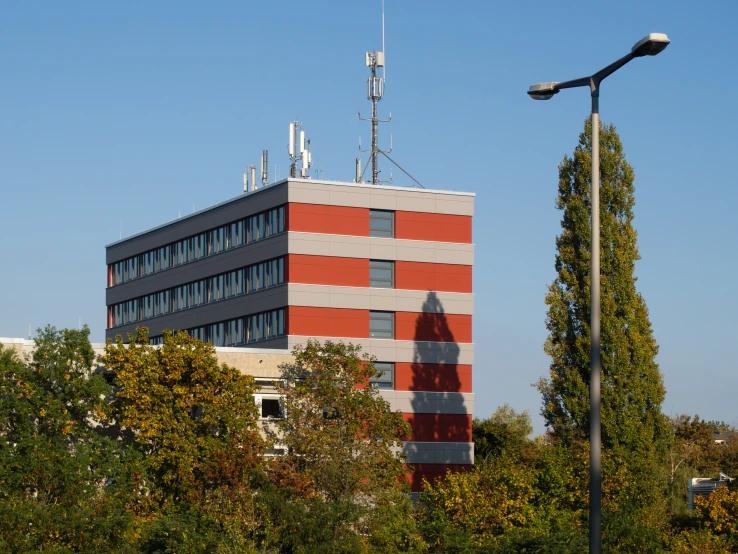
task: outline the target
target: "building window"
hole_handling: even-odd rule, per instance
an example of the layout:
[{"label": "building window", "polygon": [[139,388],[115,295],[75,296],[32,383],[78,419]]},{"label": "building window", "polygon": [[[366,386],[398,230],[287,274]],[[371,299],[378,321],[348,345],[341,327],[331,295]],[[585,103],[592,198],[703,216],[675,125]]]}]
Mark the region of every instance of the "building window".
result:
[{"label": "building window", "polygon": [[280,206],[184,239],[183,239],[112,264],[113,286],[206,257],[256,241],[264,239],[285,232],[285,206]]},{"label": "building window", "polygon": [[394,238],[394,212],[390,211],[370,210],[370,236],[377,237],[390,238]]},{"label": "building window", "polygon": [[282,418],[282,412],[280,403],[278,398],[268,398],[262,397],[261,404],[261,418]]},{"label": "building window", "polygon": [[284,256],[175,287],[114,305],[112,306],[113,317],[112,328],[183,310],[284,284]]},{"label": "building window", "polygon": [[[286,328],[285,321],[285,310],[281,308],[230,320],[201,326],[184,330],[192,337],[204,342],[208,342],[215,346],[237,346],[254,342],[276,338],[285,335]],[[150,344],[160,344],[161,337],[150,337]]]},{"label": "building window", "polygon": [[370,287],[385,288],[394,288],[394,261],[386,261],[370,260]]},{"label": "building window", "polygon": [[394,390],[394,363],[382,362],[375,362],[374,367],[379,373],[379,375],[370,379],[370,386],[374,388],[386,390]]},{"label": "building window", "polygon": [[370,311],[370,338],[390,339],[394,338],[394,312],[388,312]]}]

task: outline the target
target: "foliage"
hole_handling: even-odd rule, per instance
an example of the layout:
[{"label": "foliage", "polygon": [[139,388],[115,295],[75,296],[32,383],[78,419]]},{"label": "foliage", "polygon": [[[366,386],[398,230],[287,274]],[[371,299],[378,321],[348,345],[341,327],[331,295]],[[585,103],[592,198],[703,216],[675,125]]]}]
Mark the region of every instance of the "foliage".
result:
[{"label": "foliage", "polygon": [[[640,258],[637,246],[637,234],[633,226],[634,174],[625,157],[618,134],[612,125],[603,125],[600,132],[601,340],[602,401],[601,408],[603,460],[603,509],[611,515],[610,529],[624,529],[631,522],[645,525],[651,531],[639,533],[640,541],[656,535],[665,523],[666,513],[662,501],[663,487],[659,474],[671,437],[667,420],[660,410],[666,390],[655,358],[659,348],[653,336],[645,301],[636,289],[635,264]],[[543,398],[542,414],[555,439],[567,448],[586,441],[589,435],[591,235],[590,219],[591,165],[591,120],[587,120],[572,157],[565,157],[559,168],[558,209],[562,211],[562,231],[556,242],[556,277],[545,298],[548,309],[546,324],[549,333],[544,349],[551,358],[549,377],[537,383]],[[616,541],[610,544],[618,552]]]},{"label": "foliage", "polygon": [[145,456],[149,476],[153,479],[151,497],[165,505],[202,496],[205,491],[224,485],[237,485],[246,469],[255,466],[264,444],[257,430],[257,409],[252,397],[256,387],[253,378],[223,364],[219,367],[213,346],[203,343],[184,332],[173,334],[165,331],[162,347],[150,346],[147,328],[139,328],[136,335],[129,335],[129,343],[124,345],[119,335],[116,345],[109,340],[102,361],[114,374],[118,390],[114,404],[114,415],[124,430],[130,431],[125,435],[129,444]]},{"label": "foliage", "polygon": [[439,515],[453,527],[466,530],[472,535],[477,546],[491,545],[496,543],[496,538],[507,530],[516,527],[529,527],[535,524],[535,512],[532,502],[535,492],[534,488],[535,478],[526,467],[510,463],[504,459],[491,459],[480,463],[473,472],[448,472],[444,480],[434,483],[424,482],[424,495],[422,503],[435,517]]},{"label": "foliage", "polygon": [[81,330],[57,330],[52,327],[39,329],[32,358],[23,361],[13,351],[0,349],[0,517],[3,522],[0,533],[0,550],[10,552],[49,550],[84,552],[123,552],[130,518],[124,509],[128,458],[117,443],[101,435],[109,408],[110,389],[102,376],[95,372],[94,353],[88,339],[89,330],[86,326]]},{"label": "foliage", "polygon": [[[26,359],[0,347],[0,552],[220,553],[506,553],[514,552],[564,554],[587,551],[588,444],[577,431],[558,433],[554,424],[544,437],[531,438],[530,416],[504,405],[489,418],[472,421],[478,462],[466,472],[448,472],[444,479],[424,483],[425,491],[413,507],[405,478],[408,469],[398,451],[410,428],[367,383],[375,371],[372,360],[353,345],[311,342],[294,352],[295,362],[282,368],[285,417],[270,429],[271,437],[289,450],[282,458],[263,458],[264,441],[257,430],[254,380],[218,363],[213,348],[183,334],[167,334],[161,347],[149,346],[146,329],[139,330],[129,345],[109,343],[103,361],[115,377],[115,390],[104,379],[88,339],[89,331],[40,329],[33,357]],[[660,459],[658,449],[629,450],[616,440],[603,451],[603,548],[610,553],[673,551],[710,553],[738,552],[738,490],[726,487],[698,500],[695,512],[686,511],[686,479],[738,470],[738,436],[717,445],[711,436],[715,423],[680,414],[670,420],[671,437]],[[665,512],[673,514],[668,527]]]},{"label": "foliage", "polygon": [[734,550],[738,550],[738,491],[731,490],[727,487],[721,487],[714,491],[708,497],[695,497],[695,518],[701,528],[705,529],[716,535],[720,536],[727,540]]},{"label": "foliage", "polygon": [[402,457],[396,451],[403,439],[409,436],[409,427],[400,414],[391,412],[388,404],[375,389],[368,386],[369,379],[377,372],[369,355],[360,356],[360,347],[327,341],[322,344],[311,339],[304,347],[299,346],[294,350],[295,362],[282,368],[284,383],[279,391],[283,396],[282,405],[288,417],[279,420],[279,435],[274,436],[288,448],[287,461],[294,461],[300,472],[313,483],[317,493],[327,500],[335,502],[345,501],[354,502],[360,497],[377,498],[384,496],[387,491],[395,491],[406,472]]},{"label": "foliage", "polygon": [[[668,432],[661,408],[665,392],[660,371],[655,361],[658,347],[652,333],[645,301],[635,288],[635,262],[640,258],[636,244],[637,233],[633,227],[634,174],[624,155],[620,140],[613,125],[604,125],[600,135],[601,206],[601,273],[602,431],[604,448],[620,447],[637,451],[660,446]],[[590,258],[591,123],[588,119],[572,158],[566,157],[559,168],[559,192],[556,207],[563,212],[561,234],[557,239],[556,270],[558,274],[545,299],[549,309],[546,323],[549,333],[544,350],[552,359],[549,378],[538,384],[545,400],[542,414],[555,434],[562,438],[586,438],[589,425]]]},{"label": "foliage", "polygon": [[496,410],[494,414],[489,418],[484,419],[474,418],[472,425],[472,434],[475,446],[475,457],[479,459],[506,454],[518,453],[526,446],[528,437],[533,431],[530,415],[526,412],[519,414],[506,404]]},{"label": "foliage", "polygon": [[[298,537],[313,528],[315,540],[311,552],[358,551],[405,552],[414,550],[419,538],[409,517],[411,508],[407,495],[409,491],[405,477],[408,470],[399,449],[403,439],[409,436],[409,426],[399,413],[392,412],[377,390],[368,386],[370,378],[377,373],[373,358],[361,354],[358,346],[329,341],[321,343],[311,340],[303,347],[298,347],[293,351],[295,362],[282,367],[282,406],[286,415],[271,432],[275,440],[286,447],[288,453],[278,462],[281,472],[278,476],[270,471],[270,476],[282,483],[302,482],[299,492],[290,502],[283,502],[280,509],[289,511],[289,521],[300,521],[299,530],[291,523],[292,535]],[[283,493],[274,498],[286,498]],[[283,535],[283,540],[294,540]]]}]

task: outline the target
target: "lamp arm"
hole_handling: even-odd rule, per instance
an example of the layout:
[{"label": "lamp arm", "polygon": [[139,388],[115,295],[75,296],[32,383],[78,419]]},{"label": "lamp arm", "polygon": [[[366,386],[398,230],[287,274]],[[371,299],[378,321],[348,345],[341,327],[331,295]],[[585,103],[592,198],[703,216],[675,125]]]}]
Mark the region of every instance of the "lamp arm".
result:
[{"label": "lamp arm", "polygon": [[592,80],[597,87],[600,82],[610,75],[635,58],[635,57],[631,52],[596,73],[592,76]]},{"label": "lamp arm", "polygon": [[559,83],[554,86],[554,90],[558,91],[562,89],[590,86],[591,77],[585,77],[577,79]]}]

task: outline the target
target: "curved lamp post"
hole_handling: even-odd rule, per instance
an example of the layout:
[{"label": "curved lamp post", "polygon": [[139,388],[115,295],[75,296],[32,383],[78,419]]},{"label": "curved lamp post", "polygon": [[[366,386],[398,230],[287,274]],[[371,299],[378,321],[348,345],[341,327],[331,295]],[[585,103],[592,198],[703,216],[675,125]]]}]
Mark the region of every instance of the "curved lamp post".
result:
[{"label": "curved lamp post", "polygon": [[591,314],[590,331],[591,335],[590,356],[590,471],[589,535],[589,553],[600,554],[601,550],[601,421],[600,414],[601,392],[600,331],[600,230],[599,189],[600,185],[599,154],[599,92],[601,81],[635,58],[656,55],[665,49],[670,42],[666,34],[658,33],[651,33],[635,44],[630,53],[590,76],[564,82],[548,82],[536,84],[529,88],[528,93],[534,100],[548,100],[563,89],[579,87],[590,87],[592,102],[591,117],[592,135],[591,232]]}]

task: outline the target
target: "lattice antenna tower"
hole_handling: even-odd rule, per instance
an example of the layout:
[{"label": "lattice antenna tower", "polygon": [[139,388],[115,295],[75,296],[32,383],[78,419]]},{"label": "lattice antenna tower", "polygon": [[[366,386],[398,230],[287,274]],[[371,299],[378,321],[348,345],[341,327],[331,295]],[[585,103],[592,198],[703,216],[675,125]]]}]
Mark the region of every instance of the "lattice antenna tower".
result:
[{"label": "lattice antenna tower", "polygon": [[367,99],[371,101],[372,105],[372,112],[370,118],[362,118],[359,111],[359,120],[371,121],[371,149],[367,150],[361,150],[361,145],[359,145],[360,152],[369,152],[370,156],[367,165],[360,174],[358,170],[360,166],[360,158],[357,158],[357,170],[356,182],[363,182],[363,176],[369,164],[371,164],[371,184],[376,185],[381,184],[379,177],[378,156],[381,152],[378,143],[378,132],[379,122],[391,122],[391,112],[388,120],[382,120],[378,118],[378,102],[383,98],[385,78],[377,74],[379,68],[384,68],[385,64],[385,55],[383,51],[379,52],[375,51],[365,53],[365,65],[370,68],[371,74],[367,80]]},{"label": "lattice antenna tower", "polygon": [[[371,184],[378,185],[385,183],[392,183],[391,171],[389,181],[380,181],[379,176],[378,158],[380,154],[386,158],[420,187],[425,188],[422,184],[392,159],[389,155],[392,151],[392,138],[390,134],[390,150],[383,150],[379,148],[378,139],[378,131],[379,123],[392,121],[392,113],[387,120],[378,119],[377,105],[384,95],[384,86],[386,81],[385,46],[385,32],[384,1],[382,1],[382,51],[366,52],[365,57],[366,66],[370,68],[371,74],[367,81],[367,98],[372,104],[372,114],[370,118],[362,118],[359,111],[359,120],[371,121],[371,148],[367,150],[361,150],[361,139],[359,139],[359,152],[370,152],[369,160],[361,171],[361,157],[356,157],[356,170],[355,183],[363,183],[364,174],[371,163],[372,168],[371,179]],[[382,68],[382,76],[378,75],[378,68]]]}]

